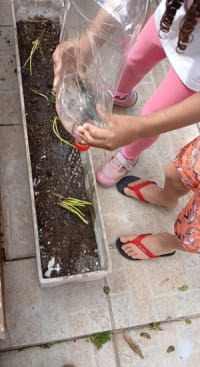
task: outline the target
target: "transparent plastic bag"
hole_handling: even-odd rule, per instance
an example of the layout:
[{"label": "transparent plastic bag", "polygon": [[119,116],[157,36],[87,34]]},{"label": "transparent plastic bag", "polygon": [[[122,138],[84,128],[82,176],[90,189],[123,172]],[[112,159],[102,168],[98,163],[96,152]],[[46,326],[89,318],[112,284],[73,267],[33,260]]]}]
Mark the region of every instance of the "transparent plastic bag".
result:
[{"label": "transparent plastic bag", "polygon": [[62,73],[57,95],[57,101],[56,105],[58,114],[65,128],[78,140],[76,132],[77,126],[90,122],[98,126],[104,126],[104,122],[99,117],[96,111],[96,105],[99,104],[108,117],[111,114],[113,105],[113,98],[124,66],[128,51],[133,44],[143,24],[145,18],[148,0],[69,0],[66,5],[66,9],[60,39],[60,46],[62,49]]}]

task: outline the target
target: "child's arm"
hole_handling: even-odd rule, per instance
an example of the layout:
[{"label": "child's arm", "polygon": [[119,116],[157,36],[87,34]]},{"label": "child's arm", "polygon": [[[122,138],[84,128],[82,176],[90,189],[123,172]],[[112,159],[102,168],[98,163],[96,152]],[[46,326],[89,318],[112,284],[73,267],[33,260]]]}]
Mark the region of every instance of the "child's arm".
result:
[{"label": "child's arm", "polygon": [[170,131],[196,123],[200,121],[200,92],[199,92],[174,105],[159,111],[151,114],[147,116],[141,116],[142,121],[141,130],[139,133],[143,137],[147,137],[159,134]]},{"label": "child's arm", "polygon": [[67,73],[73,73],[74,71],[78,71],[80,75],[85,72],[85,68],[90,64],[91,59],[94,45],[97,47],[101,47],[105,40],[110,31],[111,33],[116,21],[113,17],[103,9],[101,9],[97,15],[91,23],[89,28],[79,37],[81,38],[76,38],[61,42],[56,48],[52,56],[53,60],[54,76],[53,91],[56,95],[58,89],[61,78],[62,68],[65,67]]},{"label": "child's arm", "polygon": [[[129,144],[138,139],[146,137],[150,137],[156,135],[183,127],[196,123],[200,120],[200,92],[198,92],[179,103],[167,108],[151,114],[142,116],[135,116],[119,115],[113,114],[110,121],[107,122],[107,126],[104,128],[99,128],[91,124],[86,123],[84,126],[79,127],[79,132],[85,142],[92,146],[103,148],[109,150],[113,150],[121,146]],[[102,120],[106,121],[106,116],[98,109],[98,111]]]}]

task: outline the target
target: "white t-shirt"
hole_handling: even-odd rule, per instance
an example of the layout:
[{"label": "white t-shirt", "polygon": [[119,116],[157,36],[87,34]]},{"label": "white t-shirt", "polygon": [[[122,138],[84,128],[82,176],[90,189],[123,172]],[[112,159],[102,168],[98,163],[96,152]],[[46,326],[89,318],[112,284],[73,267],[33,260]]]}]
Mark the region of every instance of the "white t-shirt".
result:
[{"label": "white t-shirt", "polygon": [[[172,24],[168,33],[162,33],[166,38],[160,38],[161,43],[166,54],[172,66],[183,83],[190,89],[197,92],[200,91],[200,22],[199,20],[192,34],[192,42],[188,43],[186,50],[182,53],[178,53],[176,49],[180,27],[181,22],[185,14],[185,8],[191,6],[192,0],[186,0],[179,10],[177,10],[174,20]],[[161,18],[164,13],[166,6],[166,0],[162,0],[155,12],[155,18],[156,26],[159,32],[160,26],[160,22]]]}]

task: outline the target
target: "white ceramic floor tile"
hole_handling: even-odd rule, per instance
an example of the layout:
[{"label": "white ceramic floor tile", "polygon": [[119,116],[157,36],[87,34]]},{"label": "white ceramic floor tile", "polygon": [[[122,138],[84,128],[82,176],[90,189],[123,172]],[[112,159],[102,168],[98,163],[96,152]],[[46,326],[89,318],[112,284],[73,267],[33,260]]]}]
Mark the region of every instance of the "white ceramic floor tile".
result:
[{"label": "white ceramic floor tile", "polygon": [[88,339],[79,339],[79,340],[49,345],[38,347],[29,348],[19,351],[8,352],[0,353],[0,366],[3,367],[50,367],[64,367],[65,365],[68,367],[109,367],[117,367],[113,345],[111,341],[103,345],[101,349],[97,350],[95,346],[88,341]]},{"label": "white ceramic floor tile", "polygon": [[2,56],[9,55],[13,55],[13,53],[15,53],[14,33],[13,27],[9,27],[1,26],[0,24],[0,35],[1,33],[0,42],[0,55]]},{"label": "white ceramic floor tile", "polygon": [[5,296],[6,302],[7,325],[9,337],[0,349],[5,349],[5,344],[15,347],[44,343],[81,336],[112,329],[109,312],[107,298],[103,290],[104,284],[104,280],[96,281],[92,281],[83,283],[71,284],[64,286],[43,289],[39,287],[35,259],[28,259],[9,262],[5,266],[5,286],[6,292]]},{"label": "white ceramic floor tile", "polygon": [[[179,367],[195,367],[199,364],[198,359],[200,356],[200,345],[199,336],[200,318],[193,318],[191,324],[188,324],[184,321],[171,322],[161,325],[161,330],[151,330],[146,327],[135,330],[132,330],[125,333],[126,339],[131,340],[133,348],[130,347],[124,338],[124,334],[122,332],[114,337],[117,345],[120,362],[120,367],[170,367],[174,366]],[[149,339],[145,338],[149,335]]]},{"label": "white ceramic floor tile", "polygon": [[2,207],[4,223],[4,234],[6,246],[5,247],[6,259],[21,258],[33,256],[35,255],[35,246],[33,230],[29,183],[28,179],[27,164],[25,156],[25,150],[23,132],[22,126],[0,126],[0,152],[1,158],[0,177],[2,201]]},{"label": "white ceramic floor tile", "polygon": [[[187,269],[184,265],[182,256],[180,256],[178,252],[175,256],[167,258],[137,262],[126,260],[115,250],[111,250],[111,254],[113,269],[112,274],[107,277],[110,290],[110,294],[113,316],[116,329],[130,327],[140,325],[154,321],[158,321],[185,316],[195,315],[200,313],[200,291],[198,282],[200,269]],[[184,291],[179,290],[184,284],[188,288]],[[196,255],[187,255],[191,257]]]},{"label": "white ceramic floor tile", "polygon": [[0,0],[0,25],[3,26],[8,26],[13,25],[12,13],[12,9],[11,0]]}]

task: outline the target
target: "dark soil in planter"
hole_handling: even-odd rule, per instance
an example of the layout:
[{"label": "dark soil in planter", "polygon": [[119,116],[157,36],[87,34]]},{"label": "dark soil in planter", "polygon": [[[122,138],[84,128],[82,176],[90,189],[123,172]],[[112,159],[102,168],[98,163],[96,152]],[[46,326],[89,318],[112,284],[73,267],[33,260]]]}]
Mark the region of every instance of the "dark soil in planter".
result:
[{"label": "dark soil in planter", "polygon": [[[18,40],[20,53],[24,96],[32,171],[38,225],[43,277],[57,277],[93,271],[100,269],[97,247],[91,216],[92,206],[83,209],[89,224],[85,224],[77,217],[57,205],[59,196],[58,195],[74,197],[87,200],[82,168],[80,160],[80,154],[76,149],[61,144],[52,131],[52,119],[56,116],[55,103],[53,103],[51,94],[53,77],[52,60],[52,53],[58,43],[59,35],[59,24],[53,23],[48,20],[36,20],[29,22],[21,22],[17,23],[18,33]],[[33,46],[32,42],[40,38],[40,47],[34,54],[32,60],[32,77],[30,74],[29,63],[24,67],[22,67],[29,56]],[[63,128],[59,121],[59,131],[61,136],[68,141],[73,142],[72,138]],[[48,101],[42,96],[35,93],[30,89],[38,91],[48,97]]]}]

